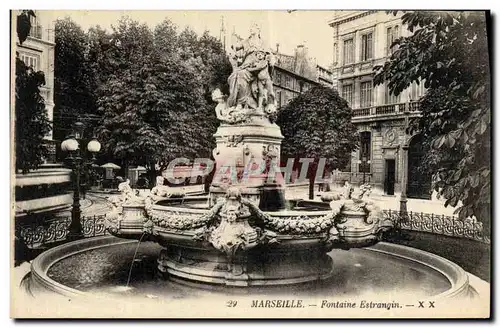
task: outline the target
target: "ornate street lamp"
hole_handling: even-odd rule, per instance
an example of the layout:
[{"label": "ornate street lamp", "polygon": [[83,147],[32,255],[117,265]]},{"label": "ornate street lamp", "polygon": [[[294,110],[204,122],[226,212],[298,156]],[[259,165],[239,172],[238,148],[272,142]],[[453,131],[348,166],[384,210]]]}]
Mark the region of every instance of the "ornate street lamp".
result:
[{"label": "ornate street lamp", "polygon": [[88,152],[92,154],[92,157],[88,160],[85,159],[80,149],[78,140],[81,140],[83,136],[83,129],[84,125],[80,122],[76,122],[74,126],[73,134],[61,143],[61,150],[68,153],[67,163],[72,170],[73,182],[73,201],[71,215],[71,223],[69,229],[68,239],[73,240],[78,239],[83,237],[81,221],[80,196],[80,180],[82,169],[87,169],[87,166],[91,165],[92,161],[95,160],[95,154],[100,151],[101,145],[94,137],[88,144],[87,147]]},{"label": "ornate street lamp", "polygon": [[371,164],[371,161],[366,158],[368,157],[364,156],[363,156],[361,160],[358,160],[358,164],[362,164],[363,170],[363,184],[365,184],[366,178],[366,169],[367,165]]}]

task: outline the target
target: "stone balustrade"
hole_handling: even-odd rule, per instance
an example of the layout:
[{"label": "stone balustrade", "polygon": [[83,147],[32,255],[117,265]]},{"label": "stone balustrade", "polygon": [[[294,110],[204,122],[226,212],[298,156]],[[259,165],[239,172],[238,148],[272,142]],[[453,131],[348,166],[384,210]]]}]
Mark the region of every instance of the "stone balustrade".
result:
[{"label": "stone balustrade", "polygon": [[355,120],[369,118],[391,115],[396,115],[409,112],[412,113],[416,113],[420,111],[420,102],[409,102],[407,103],[388,104],[370,107],[352,109]]}]

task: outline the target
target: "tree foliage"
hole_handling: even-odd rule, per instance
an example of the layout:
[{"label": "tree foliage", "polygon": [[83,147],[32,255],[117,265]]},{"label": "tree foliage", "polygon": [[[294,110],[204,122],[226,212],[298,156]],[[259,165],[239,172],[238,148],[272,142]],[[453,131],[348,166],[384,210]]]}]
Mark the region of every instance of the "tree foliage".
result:
[{"label": "tree foliage", "polygon": [[[349,161],[350,155],[358,146],[358,137],[357,130],[352,121],[352,111],[345,100],[341,98],[336,90],[323,86],[317,86],[295,98],[278,113],[277,123],[281,128],[282,133],[285,137],[282,144],[282,156],[286,158],[314,158],[316,163],[321,158],[326,158],[326,169],[331,170],[345,167]],[[314,176],[310,176],[310,181],[314,184]]]},{"label": "tree foliage", "polygon": [[164,164],[176,157],[209,157],[215,144],[213,136],[218,126],[210,93],[216,88],[226,89],[227,79],[232,69],[221,43],[206,32],[199,37],[191,28],[180,31],[168,18],[152,29],[127,17],[122,17],[110,33],[96,25],[85,32],[76,24],[69,19],[59,20],[56,26],[56,88],[55,92],[56,114],[61,124],[57,125],[58,139],[63,139],[71,123],[79,119],[94,127],[103,146],[101,156],[109,160],[121,160],[123,164],[145,165],[153,173],[156,164]]},{"label": "tree foliage", "polygon": [[231,68],[220,42],[207,34],[199,38],[193,30],[186,29],[177,34],[177,28],[167,19],[151,30],[148,26],[124,17],[113,30],[106,45],[106,53],[101,60],[109,74],[99,81],[96,91],[98,109],[103,118],[98,129],[99,137],[104,147],[104,151],[116,158],[120,158],[130,163],[148,166],[150,171],[154,171],[155,164],[164,164],[176,157],[208,157],[214,145],[212,136],[216,129],[217,123],[210,93],[215,86],[225,84]]},{"label": "tree foliage", "polygon": [[96,113],[95,84],[93,84],[96,75],[91,70],[92,65],[94,64],[88,55],[89,49],[89,42],[87,34],[83,31],[81,27],[69,18],[56,20],[55,29],[55,38],[54,87],[54,140],[63,140],[70,134],[72,125],[78,120],[84,121],[87,129],[91,129],[95,124],[92,118]]},{"label": "tree foliage", "polygon": [[18,16],[17,14],[16,28],[18,39],[20,44],[23,44],[28,37],[31,29],[31,17],[36,17],[35,12],[32,10],[21,10],[20,14]]},{"label": "tree foliage", "polygon": [[34,71],[31,67],[27,67],[22,60],[16,57],[15,114],[15,138],[16,170],[20,170],[24,173],[36,168],[43,163],[44,159],[48,154],[48,150],[44,142],[44,137],[51,131],[51,125],[45,107],[45,103],[39,88],[45,84],[45,78],[43,72],[39,71]]},{"label": "tree foliage", "polygon": [[423,83],[427,90],[421,101],[421,117],[411,123],[410,132],[422,133],[429,151],[423,164],[425,168],[435,173],[433,184],[434,189],[447,199],[445,205],[455,206],[461,201],[463,205],[457,209],[460,219],[474,215],[488,226],[490,217],[491,162],[490,157],[491,128],[490,123],[490,70],[486,18],[484,12],[437,12],[417,11],[402,14],[403,22],[413,34],[396,40],[393,45],[396,49],[389,60],[382,66],[375,68],[375,82],[379,84],[387,81],[390,89],[397,95],[414,82]]},{"label": "tree foliage", "polygon": [[[34,71],[32,67],[28,67],[19,57],[16,51],[15,74],[15,134],[14,138],[15,148],[15,156],[16,160],[15,165],[16,171],[20,171],[24,173],[37,168],[44,162],[44,158],[48,155],[48,150],[44,138],[51,130],[51,125],[46,111],[44,99],[40,92],[40,87],[45,84],[45,77],[43,71]],[[24,10],[17,17],[17,34],[21,45],[28,38],[31,27],[30,17],[35,15],[32,10]]]}]

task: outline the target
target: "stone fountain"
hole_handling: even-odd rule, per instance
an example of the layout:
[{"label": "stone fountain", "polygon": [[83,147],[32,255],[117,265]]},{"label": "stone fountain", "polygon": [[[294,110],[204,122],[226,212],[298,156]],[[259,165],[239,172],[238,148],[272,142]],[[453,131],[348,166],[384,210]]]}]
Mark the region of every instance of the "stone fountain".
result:
[{"label": "stone fountain", "polygon": [[[323,194],[322,201],[286,201],[281,177],[273,169],[273,163],[278,163],[282,136],[279,128],[273,121],[276,111],[273,89],[268,71],[273,65],[272,51],[264,49],[257,32],[253,30],[250,37],[235,48],[234,70],[229,79],[230,93],[228,97],[218,90],[213,91],[217,117],[221,123],[215,135],[217,146],[214,152],[217,172],[230,172],[214,179],[208,195],[189,195],[182,189],[164,187],[164,176],[157,177],[157,186],[145,195],[133,190],[127,181],[118,186],[122,194],[109,198],[113,208],[106,216],[106,229],[113,235],[82,239],[48,249],[31,263],[31,272],[22,280],[28,296],[40,300],[40,308],[46,307],[47,295],[56,296],[61,305],[83,300],[81,308],[87,309],[88,304],[101,304],[109,316],[116,305],[120,316],[124,316],[120,305],[130,293],[140,298],[142,315],[147,317],[146,310],[153,316],[176,317],[183,314],[162,302],[192,297],[186,306],[203,310],[199,317],[226,317],[228,313],[203,312],[207,302],[212,302],[220,289],[226,302],[228,295],[247,293],[248,297],[279,292],[280,297],[294,296],[344,300],[347,296],[365,299],[374,293],[392,302],[396,296],[401,300],[440,299],[475,300],[477,296],[488,298],[488,285],[448,260],[421,250],[380,241],[383,232],[391,229],[393,223],[370,198],[370,185],[364,185],[355,190],[347,183],[342,191]],[[256,316],[250,309],[244,308],[248,317]],[[225,286],[236,286],[249,288],[229,288]],[[201,307],[193,306],[197,300]],[[135,310],[137,302],[131,302]]]},{"label": "stone fountain", "polygon": [[[229,171],[229,174],[220,174],[211,184],[207,209],[190,207],[188,202],[175,206],[167,201],[171,198],[162,186],[162,177],[149,196],[139,196],[125,183],[120,186],[122,196],[114,200],[115,208],[108,217],[108,231],[119,237],[155,241],[164,247],[158,259],[158,269],[173,278],[216,284],[240,286],[290,284],[328,278],[332,273],[332,258],[326,254],[334,248],[364,247],[378,242],[382,233],[392,226],[391,220],[384,220],[375,204],[367,199],[367,190],[363,189],[354,197],[350,188],[327,203],[318,202],[312,207],[299,210],[285,209],[284,187],[279,175],[272,168],[279,160],[282,135],[279,127],[272,120],[277,112],[270,74],[274,61],[271,50],[264,47],[257,32],[254,28],[249,38],[235,47],[234,70],[228,80],[231,95],[227,96],[217,89],[211,95],[216,104],[216,114],[221,123],[215,135],[217,147],[213,151],[217,172]],[[251,167],[256,174],[248,174]]]}]

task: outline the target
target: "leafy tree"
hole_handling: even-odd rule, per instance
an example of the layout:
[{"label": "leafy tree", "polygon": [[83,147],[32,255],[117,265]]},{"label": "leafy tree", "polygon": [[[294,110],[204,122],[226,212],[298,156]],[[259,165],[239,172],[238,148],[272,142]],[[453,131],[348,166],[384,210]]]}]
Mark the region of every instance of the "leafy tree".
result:
[{"label": "leafy tree", "polygon": [[491,211],[491,173],[490,144],[491,140],[490,111],[490,68],[488,52],[487,20],[484,12],[437,12],[418,11],[404,13],[402,17],[403,22],[413,34],[396,40],[392,46],[397,47],[391,57],[384,65],[375,68],[375,83],[380,84],[387,80],[389,87],[396,96],[413,83],[423,83],[428,90],[421,101],[421,117],[412,122],[409,131],[423,134],[424,142],[430,150],[424,162],[425,169],[432,170],[435,174],[433,184],[434,189],[447,199],[445,205],[456,206],[460,200],[463,204],[456,211],[462,219],[473,215],[483,222],[488,230]]},{"label": "leafy tree", "polygon": [[16,117],[15,130],[16,169],[26,173],[30,170],[38,168],[40,164],[42,164],[49,153],[45,143],[44,138],[51,130],[51,125],[45,107],[44,99],[40,93],[40,87],[45,84],[45,78],[42,71],[35,72],[31,67],[27,67],[22,60],[16,57],[16,88],[15,117]]},{"label": "leafy tree", "polygon": [[177,26],[173,24],[170,20],[165,19],[154,28],[154,34],[155,46],[158,51],[165,54],[171,54],[175,52],[177,48],[178,41]]},{"label": "leafy tree", "polygon": [[[51,125],[45,107],[44,99],[40,93],[40,87],[45,84],[45,78],[42,71],[35,72],[32,68],[25,65],[16,52],[15,109],[15,146],[16,170],[26,173],[30,170],[38,168],[44,161],[49,152],[45,143],[44,138],[51,130]],[[32,10],[23,10],[18,17],[17,26],[17,32],[19,40],[21,44],[27,39],[31,26],[30,17],[35,15]]]},{"label": "leafy tree", "polygon": [[214,105],[211,94],[214,89],[218,88],[227,94],[229,93],[227,80],[232,71],[232,67],[220,41],[205,31],[203,35],[196,40],[198,53],[194,55],[201,59],[201,67],[198,68],[200,73],[200,82],[203,94],[203,98],[202,105],[200,106],[192,123],[197,125],[199,149],[196,156],[203,157],[210,157],[215,146],[215,141],[213,136],[219,124],[214,111]]},{"label": "leafy tree", "polygon": [[[152,30],[145,25],[123,17],[108,39],[100,32],[99,41],[93,40],[89,58],[98,58],[97,63],[91,70],[108,72],[98,76],[97,100],[99,109],[103,116],[98,131],[106,152],[111,156],[122,159],[126,162],[147,166],[151,177],[150,181],[154,181],[156,163],[165,166],[174,157],[208,157],[214,146],[213,136],[218,125],[210,92],[216,87],[226,84],[231,68],[220,42],[206,33],[200,38],[191,29],[185,29],[178,34],[176,26],[166,19]],[[100,53],[99,48],[106,48],[105,56]]]},{"label": "leafy tree", "polygon": [[278,113],[277,123],[281,128],[284,138],[281,149],[283,158],[311,158],[315,160],[309,167],[309,198],[313,199],[314,186],[317,164],[321,158],[327,159],[325,169],[331,170],[347,166],[350,155],[358,146],[358,138],[357,129],[351,121],[352,117],[352,112],[345,100],[341,98],[336,90],[323,86],[317,86],[295,98]]},{"label": "leafy tree", "polygon": [[[141,157],[152,153],[152,149],[141,138],[147,135],[160,141],[159,135],[153,135],[143,121],[147,110],[138,104],[147,104],[142,94],[145,90],[144,78],[151,70],[152,64],[147,56],[153,49],[151,33],[146,25],[141,25],[137,22],[124,18],[119,23],[118,27],[113,27],[114,31],[110,37],[106,55],[101,63],[108,69],[109,75],[105,76],[97,91],[97,103],[103,119],[98,129],[99,136],[102,141],[104,151],[115,158],[123,159],[127,162],[143,162]],[[102,55],[96,52],[93,57]]]},{"label": "leafy tree", "polygon": [[94,77],[90,68],[90,62],[87,57],[88,45],[88,40],[87,36],[80,26],[69,18],[66,18],[61,20],[57,20],[55,26],[55,39],[54,86],[54,100],[55,104],[54,111],[54,140],[64,140],[71,130],[72,125],[78,120],[84,121],[87,128],[91,129],[93,125],[92,117],[96,114],[95,95],[95,91],[92,84]]},{"label": "leafy tree", "polygon": [[149,170],[151,177],[150,181],[154,181],[156,163],[164,164],[176,157],[195,157],[206,150],[206,103],[204,98],[203,77],[205,67],[200,56],[196,55],[199,46],[196,35],[187,30],[177,36],[174,27],[167,19],[152,31],[145,25],[126,19],[122,19],[112,35],[111,47],[107,50],[110,54],[107,61],[114,70],[103,82],[99,88],[98,104],[104,118],[98,130],[106,150],[115,157],[136,164],[145,165]]},{"label": "leafy tree", "polygon": [[17,16],[16,26],[16,30],[18,38],[20,44],[24,43],[27,38],[29,35],[31,28],[31,17],[36,17],[36,16],[33,10],[21,10],[20,14],[18,15]]}]

